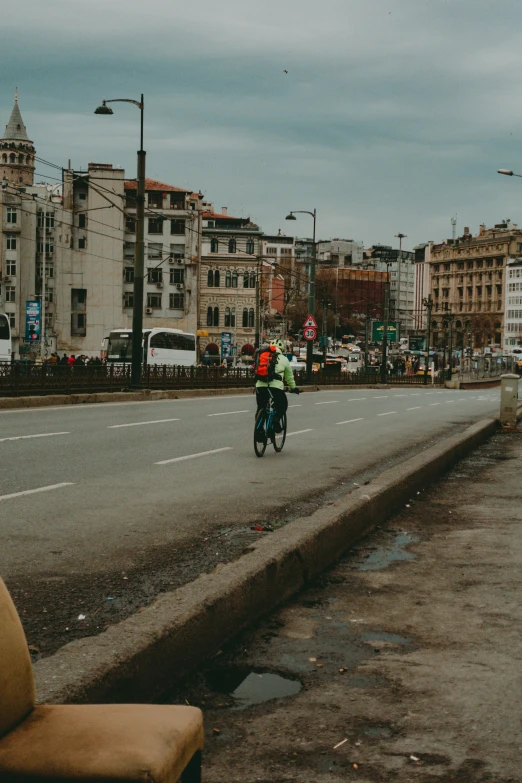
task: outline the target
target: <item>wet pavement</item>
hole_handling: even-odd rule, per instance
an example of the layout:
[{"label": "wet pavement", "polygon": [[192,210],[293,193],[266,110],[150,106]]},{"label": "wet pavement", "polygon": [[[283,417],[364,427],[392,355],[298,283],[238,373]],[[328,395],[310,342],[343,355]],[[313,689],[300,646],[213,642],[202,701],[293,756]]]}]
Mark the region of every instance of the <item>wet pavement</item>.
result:
[{"label": "wet pavement", "polygon": [[519,481],[522,437],[513,433],[496,436],[438,484],[410,500],[403,512],[363,541],[318,582],[221,651],[202,672],[183,684],[168,700],[202,706],[207,733],[204,783],[336,783],[353,780],[375,783],[521,783],[520,676],[522,512]]}]

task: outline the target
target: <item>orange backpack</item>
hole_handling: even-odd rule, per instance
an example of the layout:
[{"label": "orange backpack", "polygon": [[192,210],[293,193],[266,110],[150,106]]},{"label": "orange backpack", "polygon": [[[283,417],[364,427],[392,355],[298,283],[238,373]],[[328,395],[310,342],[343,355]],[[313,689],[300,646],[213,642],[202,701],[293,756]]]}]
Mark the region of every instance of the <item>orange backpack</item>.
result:
[{"label": "orange backpack", "polygon": [[254,371],[256,380],[266,382],[270,382],[276,380],[281,380],[281,376],[275,370],[277,362],[277,349],[273,346],[269,346],[269,348],[260,350],[256,358]]}]

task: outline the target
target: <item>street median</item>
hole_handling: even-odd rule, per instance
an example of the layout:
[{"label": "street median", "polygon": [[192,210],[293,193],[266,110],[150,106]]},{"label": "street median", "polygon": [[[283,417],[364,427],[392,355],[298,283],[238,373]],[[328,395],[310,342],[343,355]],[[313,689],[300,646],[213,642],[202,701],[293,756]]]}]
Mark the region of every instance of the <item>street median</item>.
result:
[{"label": "street median", "polygon": [[38,661],[34,667],[39,701],[47,703],[126,701],[146,702],[158,699],[177,681],[214,654],[243,628],[289,598],[335,562],[362,536],[384,522],[396,511],[494,433],[498,425],[497,420],[487,419],[470,426],[463,432],[448,438],[383,473],[368,484],[331,503],[327,503],[310,516],[298,519],[251,545],[238,560],[223,565],[174,591],[160,595],[151,605],[97,636],[71,642],[52,656]]}]

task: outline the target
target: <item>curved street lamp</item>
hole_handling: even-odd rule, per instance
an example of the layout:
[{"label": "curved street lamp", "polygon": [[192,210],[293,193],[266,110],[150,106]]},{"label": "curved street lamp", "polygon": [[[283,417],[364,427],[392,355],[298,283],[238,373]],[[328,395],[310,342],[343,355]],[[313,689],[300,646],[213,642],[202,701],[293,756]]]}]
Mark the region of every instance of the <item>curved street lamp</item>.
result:
[{"label": "curved street lamp", "polygon": [[118,102],[130,103],[140,108],[140,148],[137,155],[136,234],[134,280],[134,293],[132,331],[131,387],[136,389],[141,387],[142,365],[144,285],[144,238],[145,192],[145,169],[146,153],[143,148],[144,118],[144,97],[141,93],[141,101],[130,99],[119,99],[103,100],[101,105],[97,107],[94,113],[100,115],[113,115],[113,109],[106,104]]},{"label": "curved street lamp", "polygon": [[[315,283],[316,261],[316,208],[312,211],[302,210],[292,211],[286,216],[285,220],[296,220],[295,214],[305,214],[310,215],[313,219],[312,257],[311,260],[309,284],[309,314],[315,317]],[[309,340],[307,344],[306,369],[306,375],[308,384],[312,382],[313,346],[313,341]]]}]

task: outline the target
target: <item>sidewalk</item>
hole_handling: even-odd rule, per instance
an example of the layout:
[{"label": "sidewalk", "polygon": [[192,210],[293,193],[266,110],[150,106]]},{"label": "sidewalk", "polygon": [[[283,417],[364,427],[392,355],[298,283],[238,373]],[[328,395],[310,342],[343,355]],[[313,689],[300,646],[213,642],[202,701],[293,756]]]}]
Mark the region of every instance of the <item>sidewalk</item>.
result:
[{"label": "sidewalk", "polygon": [[203,780],[207,783],[342,783],[353,780],[368,783],[514,783],[522,781],[520,724],[521,676],[521,614],[522,504],[520,500],[521,434],[498,435],[463,462],[445,479],[411,501],[403,512],[365,541],[321,580],[214,658],[213,666],[171,697],[203,706],[207,733]]}]

